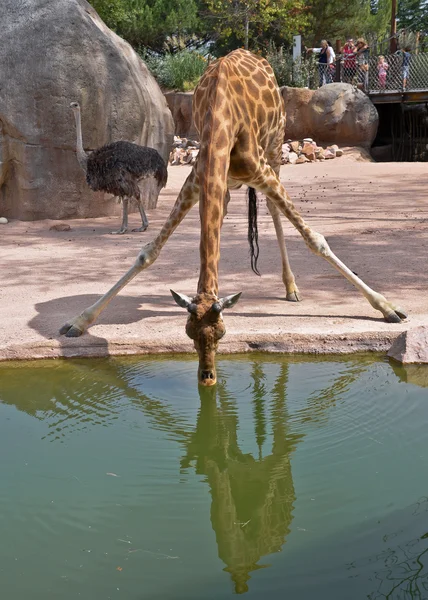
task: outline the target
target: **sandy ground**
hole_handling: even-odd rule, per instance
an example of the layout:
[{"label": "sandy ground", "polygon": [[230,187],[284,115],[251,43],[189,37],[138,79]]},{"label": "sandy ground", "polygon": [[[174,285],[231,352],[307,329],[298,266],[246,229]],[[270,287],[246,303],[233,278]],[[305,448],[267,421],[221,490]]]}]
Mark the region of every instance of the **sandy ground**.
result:
[{"label": "sandy ground", "polygon": [[[251,350],[299,352],[351,352],[359,350],[386,350],[401,331],[428,322],[428,265],[426,261],[428,242],[427,164],[388,163],[382,164],[357,162],[344,157],[330,162],[282,167],[281,177],[297,207],[311,226],[325,235],[334,252],[369,285],[409,311],[409,318],[401,324],[387,324],[362,296],[325,261],[311,253],[292,226],[285,222],[285,231],[290,259],[303,299],[299,304],[286,302],[274,229],[263,198],[259,208],[260,277],[253,275],[250,269],[246,234],[247,222],[244,190],[233,192],[228,215],[223,226],[219,292],[223,295],[243,291],[239,305],[224,314],[228,333],[220,344],[220,352],[245,352]],[[110,354],[149,353],[193,350],[184,330],[186,313],[174,304],[169,292],[170,287],[188,295],[196,291],[198,272],[199,216],[196,206],[167,244],[156,263],[128,285],[84,336],[74,340],[59,336],[58,330],[64,322],[91,304],[130,267],[140,247],[154,237],[167,215],[188,172],[189,167],[170,167],[168,187],[161,194],[157,209],[149,212],[150,227],[146,232],[112,236],[109,231],[118,227],[120,217],[68,221],[72,231],[60,232],[48,230],[54,221],[23,222],[15,221],[0,226],[0,240],[2,273],[0,291],[0,360],[68,356],[102,356]],[[130,226],[139,226],[138,214],[131,214]]]}]

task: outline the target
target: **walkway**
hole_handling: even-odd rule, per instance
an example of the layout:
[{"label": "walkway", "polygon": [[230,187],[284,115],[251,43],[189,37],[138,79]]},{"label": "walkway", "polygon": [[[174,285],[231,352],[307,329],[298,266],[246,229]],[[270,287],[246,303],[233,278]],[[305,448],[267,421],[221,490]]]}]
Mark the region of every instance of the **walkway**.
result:
[{"label": "walkway", "polygon": [[[428,239],[427,171],[425,163],[378,164],[354,162],[344,157],[329,162],[282,167],[281,174],[296,204],[310,224],[326,236],[334,251],[368,283],[410,311],[408,323],[387,325],[362,297],[323,260],[312,255],[291,226],[285,226],[290,258],[304,300],[299,305],[285,302],[274,230],[263,201],[260,206],[259,235],[261,249],[260,278],[250,272],[247,239],[246,202],[243,190],[232,192],[229,214],[225,221],[222,238],[221,291],[224,295],[243,290],[242,300],[225,317],[228,332],[220,344],[220,351],[247,351],[253,349],[324,352],[386,349],[400,331],[423,323],[428,325],[428,270],[426,266]],[[169,287],[190,295],[196,290],[198,270],[199,215],[195,207],[164,249],[157,262],[129,285],[112,303],[98,322],[81,338],[69,339],[58,336],[58,329],[67,318],[79,312],[110,287],[133,261],[141,244],[155,235],[167,215],[188,172],[189,167],[171,167],[168,188],[162,192],[158,210],[149,213],[151,225],[147,233],[112,237],[108,232],[117,225],[120,217],[70,221],[71,232],[49,231],[52,221],[1,224],[2,284],[0,288],[0,359],[78,356],[156,352],[187,351],[193,348],[184,333],[186,314],[172,302]],[[138,215],[133,213],[130,224],[138,225]]]}]

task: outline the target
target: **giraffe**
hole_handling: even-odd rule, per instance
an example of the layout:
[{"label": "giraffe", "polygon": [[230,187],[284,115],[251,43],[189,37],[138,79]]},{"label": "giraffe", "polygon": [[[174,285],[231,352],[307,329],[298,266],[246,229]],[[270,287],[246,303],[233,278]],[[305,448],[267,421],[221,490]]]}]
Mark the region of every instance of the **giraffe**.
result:
[{"label": "giraffe", "polygon": [[200,270],[197,293],[193,298],[170,290],[177,304],[189,312],[185,333],[192,339],[199,358],[198,383],[208,387],[216,383],[215,356],[219,342],[226,332],[222,314],[224,309],[233,307],[240,298],[240,292],[222,298],[218,297],[218,267],[220,255],[220,232],[229,199],[229,189],[236,189],[245,185],[266,195],[268,207],[272,215],[281,253],[283,277],[287,300],[300,301],[300,295],[288,258],[280,217],[280,212],[294,225],[311,251],[325,259],[359,290],[374,308],[382,312],[386,321],[396,323],[407,317],[405,311],[387,300],[384,296],[370,288],[333,253],[323,236],[309,227],[295,207],[279,179],[281,148],[284,134],[285,118],[284,104],[271,67],[267,61],[243,49],[239,49],[212,63],[206,70],[194,92],[193,105],[194,120],[200,135],[201,144],[198,158],[180,192],[169,216],[155,239],[142,247],[134,263],[124,276],[100,299],[62,327],[60,333],[72,338],[81,335],[115,296],[139,273],[153,264],[168,239],[198,200],[201,227],[200,248]]}]

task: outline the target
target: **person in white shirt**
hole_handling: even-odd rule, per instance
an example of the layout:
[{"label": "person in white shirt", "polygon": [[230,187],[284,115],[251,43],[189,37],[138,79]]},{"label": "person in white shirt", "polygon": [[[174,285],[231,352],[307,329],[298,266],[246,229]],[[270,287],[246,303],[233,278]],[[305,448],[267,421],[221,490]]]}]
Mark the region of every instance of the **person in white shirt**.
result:
[{"label": "person in white shirt", "polygon": [[316,54],[319,54],[318,66],[319,70],[319,85],[320,87],[326,83],[332,83],[332,70],[331,65],[335,66],[334,65],[335,57],[335,53],[331,45],[325,40],[321,40],[321,48],[312,48],[307,51],[311,51]]}]

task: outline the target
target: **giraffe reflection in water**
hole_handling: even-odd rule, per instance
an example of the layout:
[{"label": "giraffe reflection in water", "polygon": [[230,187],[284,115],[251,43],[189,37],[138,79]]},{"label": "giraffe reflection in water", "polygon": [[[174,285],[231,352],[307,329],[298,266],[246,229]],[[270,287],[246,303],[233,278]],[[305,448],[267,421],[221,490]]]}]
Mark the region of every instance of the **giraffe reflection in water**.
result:
[{"label": "giraffe reflection in water", "polygon": [[243,453],[239,446],[237,433],[238,421],[236,404],[223,385],[219,383],[217,388],[199,388],[201,404],[195,431],[186,445],[186,454],[181,463],[182,468],[188,467],[194,460],[196,472],[206,476],[212,497],[211,510],[211,523],[216,536],[219,557],[226,565],[225,571],[229,572],[234,584],[236,594],[247,591],[250,572],[265,567],[258,564],[262,557],[280,551],[286,536],[289,532],[295,498],[290,459],[300,436],[288,433],[286,406],[286,386],[288,374],[288,365],[282,365],[272,398],[271,428],[273,440],[270,454],[262,457],[262,448],[266,435],[265,397],[262,392],[260,382],[262,376],[261,367],[255,364],[253,370],[253,399],[257,440],[259,449],[259,458],[254,458],[250,453]]}]

